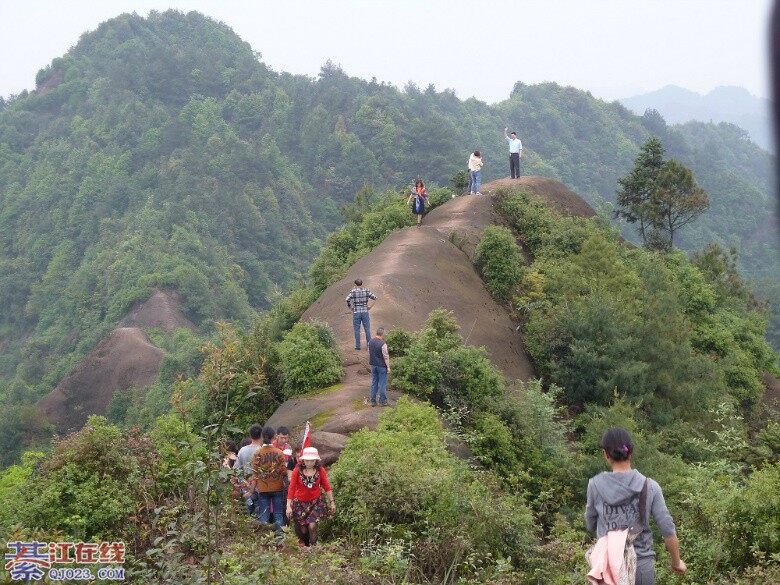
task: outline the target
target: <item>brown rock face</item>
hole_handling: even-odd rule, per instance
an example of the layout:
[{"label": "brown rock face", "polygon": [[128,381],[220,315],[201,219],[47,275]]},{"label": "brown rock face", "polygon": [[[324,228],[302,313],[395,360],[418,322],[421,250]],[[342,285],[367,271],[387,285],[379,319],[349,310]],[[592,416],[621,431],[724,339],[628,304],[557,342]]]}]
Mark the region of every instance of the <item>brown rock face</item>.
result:
[{"label": "brown rock face", "polygon": [[[482,191],[485,195],[459,197],[439,207],[426,216],[421,227],[404,228],[393,233],[373,251],[352,266],[345,277],[328,288],[304,314],[302,320],[314,319],[328,323],[333,328],[342,357],[345,374],[342,384],[326,392],[291,398],[280,406],[267,423],[272,426],[289,426],[296,437],[307,420],[316,421],[313,444],[322,449],[325,443],[318,443],[319,437],[327,438],[328,458],[344,444],[330,436],[344,437],[364,428],[375,428],[383,408],[366,405],[370,382],[367,351],[355,352],[350,310],[345,306],[344,299],[357,277],[379,297],[371,313],[371,329],[399,327],[411,331],[420,330],[432,309],[441,307],[452,311],[461,328],[461,334],[468,344],[485,347],[491,360],[510,379],[528,379],[535,376],[534,369],[524,350],[522,336],[506,310],[491,298],[472,264],[474,250],[485,228],[499,221],[494,212],[491,194],[500,187],[523,188],[563,214],[589,217],[596,214],[588,204],[561,183],[541,177],[524,177],[516,180],[504,179],[485,184]],[[468,450],[457,444],[452,450],[467,458]],[[391,404],[400,396],[397,392],[388,392]]]},{"label": "brown rock face", "polygon": [[104,414],[116,390],[122,390],[131,387],[146,387],[153,383],[157,377],[164,352],[152,344],[142,329],[123,327],[116,329],[106,337],[47,395],[39,401],[38,406],[61,434],[81,428],[90,414]]}]

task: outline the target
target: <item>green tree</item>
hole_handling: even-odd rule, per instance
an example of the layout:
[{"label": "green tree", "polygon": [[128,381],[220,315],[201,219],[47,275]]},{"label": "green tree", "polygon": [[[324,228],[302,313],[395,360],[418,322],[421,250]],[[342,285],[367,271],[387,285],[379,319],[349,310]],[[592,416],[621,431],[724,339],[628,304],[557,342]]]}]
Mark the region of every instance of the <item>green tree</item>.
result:
[{"label": "green tree", "polygon": [[621,218],[632,224],[636,223],[642,240],[647,243],[653,223],[653,217],[651,200],[659,174],[663,165],[664,149],[660,140],[655,137],[651,137],[643,145],[635,161],[634,167],[628,175],[618,180],[617,204],[619,208],[614,212],[615,218]]},{"label": "green tree", "polygon": [[677,161],[670,160],[665,162],[659,173],[650,201],[652,222],[657,231],[663,234],[663,238],[657,245],[665,249],[671,249],[674,244],[674,238],[677,231],[697,218],[709,208],[709,198],[706,192],[696,183],[692,171]]}]

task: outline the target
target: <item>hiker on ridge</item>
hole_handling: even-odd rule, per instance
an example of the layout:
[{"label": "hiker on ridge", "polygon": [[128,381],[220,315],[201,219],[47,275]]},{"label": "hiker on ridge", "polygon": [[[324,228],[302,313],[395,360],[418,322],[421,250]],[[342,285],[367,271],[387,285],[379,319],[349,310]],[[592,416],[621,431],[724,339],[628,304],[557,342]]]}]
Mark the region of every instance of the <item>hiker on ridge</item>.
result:
[{"label": "hiker on ridge", "polygon": [[254,477],[254,487],[258,495],[258,519],[263,523],[269,523],[273,514],[277,535],[281,536],[284,523],[284,501],[285,497],[284,482],[287,475],[285,458],[281,450],[273,445],[275,433],[274,428],[266,426],[262,430],[262,445],[255,453],[253,459]]},{"label": "hiker on ridge", "polygon": [[384,339],[385,331],[383,327],[378,327],[376,334],[370,341],[368,346],[369,354],[369,361],[371,368],[371,379],[370,400],[372,408],[377,405],[377,393],[379,393],[380,406],[389,406],[387,399],[386,392],[388,374],[390,370],[390,363],[387,345]]},{"label": "hiker on ridge", "polygon": [[[328,511],[328,506],[331,513],[335,513],[336,509],[333,493],[324,466],[322,466],[318,450],[313,447],[305,447],[300,457],[300,461],[294,470],[287,496],[287,516],[292,519],[300,547],[316,545],[317,539],[317,523]],[[325,496],[327,496],[329,506],[325,504]]]},{"label": "hiker on ridge", "polygon": [[242,494],[244,498],[248,515],[253,515],[257,508],[257,496],[250,484],[254,471],[252,465],[252,460],[255,453],[262,445],[262,426],[258,424],[252,424],[249,430],[249,434],[250,442],[239,449],[233,468],[242,471],[244,479],[241,485]]},{"label": "hiker on ridge", "polygon": [[427,190],[421,178],[418,177],[407,201],[407,205],[411,204],[412,213],[417,216],[417,227],[420,226],[428,198]]},{"label": "hiker on ridge", "polygon": [[470,156],[468,161],[469,175],[469,195],[481,195],[480,189],[481,185],[481,169],[483,165],[483,161],[479,150],[475,150]]},{"label": "hiker on ridge", "polygon": [[354,280],[355,287],[349,293],[346,298],[347,306],[352,309],[353,315],[353,325],[355,340],[355,350],[361,350],[361,345],[360,328],[362,323],[366,339],[367,345],[370,340],[370,318],[369,311],[374,304],[369,302],[377,298],[369,289],[362,287],[363,283],[361,279]]},{"label": "hiker on ridge", "polygon": [[510,165],[510,175],[512,179],[519,178],[520,176],[520,159],[522,155],[522,143],[515,132],[508,133],[508,128],[505,128],[505,137],[509,145]]},{"label": "hiker on ridge", "polygon": [[[605,459],[611,468],[611,472],[602,472],[590,479],[587,488],[587,501],[585,513],[586,528],[600,539],[589,556],[591,567],[590,577],[596,578],[604,567],[603,559],[611,553],[606,544],[606,539],[602,539],[609,531],[622,530],[634,527],[640,531],[633,543],[636,554],[636,574],[635,585],[654,585],[656,578],[654,563],[656,558],[652,548],[653,536],[649,526],[649,518],[653,517],[664,539],[675,573],[686,573],[687,567],[680,557],[679,545],[673,520],[666,506],[661,489],[657,482],[644,476],[631,466],[631,458],[634,448],[630,434],[623,428],[615,427],[607,430],[602,437],[601,445]],[[623,547],[618,553],[622,557]]]}]

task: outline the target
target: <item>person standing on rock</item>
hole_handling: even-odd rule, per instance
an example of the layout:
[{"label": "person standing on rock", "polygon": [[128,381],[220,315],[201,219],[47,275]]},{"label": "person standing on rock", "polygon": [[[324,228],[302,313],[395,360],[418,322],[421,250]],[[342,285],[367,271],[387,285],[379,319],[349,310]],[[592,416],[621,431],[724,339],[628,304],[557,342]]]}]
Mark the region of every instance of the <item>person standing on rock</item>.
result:
[{"label": "person standing on rock", "polygon": [[481,169],[483,165],[483,161],[479,150],[475,150],[470,156],[468,161],[469,175],[469,195],[481,195],[480,191],[481,185]]},{"label": "person standing on rock", "polygon": [[266,426],[262,431],[262,445],[255,453],[253,458],[254,478],[255,491],[259,494],[258,501],[258,519],[263,523],[269,523],[273,514],[277,535],[281,536],[284,523],[284,514],[283,516],[285,494],[284,487],[284,481],[287,475],[286,462],[282,451],[273,445],[275,433],[274,428]]},{"label": "person standing on rock", "polygon": [[428,199],[428,195],[427,190],[421,178],[416,179],[415,186],[414,186],[407,201],[407,205],[411,204],[412,213],[417,216],[417,227],[420,226],[425,210]]},{"label": "person standing on rock", "polygon": [[[318,535],[317,530],[318,521],[328,512],[328,505],[332,514],[336,511],[334,496],[324,466],[322,466],[318,450],[313,447],[305,447],[301,455],[299,463],[293,473],[287,495],[287,514],[292,520],[300,546],[312,546],[316,544]],[[326,506],[325,496],[329,500]]]},{"label": "person standing on rock", "polygon": [[505,128],[505,137],[508,142],[509,147],[510,165],[510,175],[512,179],[519,178],[520,176],[520,161],[522,154],[522,143],[515,132],[508,133],[508,128]]},{"label": "person standing on rock", "polygon": [[375,337],[371,339],[368,346],[369,354],[369,361],[371,368],[371,378],[370,401],[372,407],[377,405],[377,394],[379,394],[380,406],[388,406],[386,391],[388,376],[390,369],[389,355],[386,342],[384,338],[385,332],[384,327],[378,327]]},{"label": "person standing on rock", "polygon": [[257,508],[257,495],[251,486],[251,482],[254,471],[252,466],[252,462],[255,452],[262,447],[262,426],[258,424],[252,424],[249,430],[250,443],[239,448],[239,450],[232,468],[239,470],[243,473],[243,481],[240,483],[245,502],[248,515],[253,515]]},{"label": "person standing on rock", "polygon": [[361,279],[354,280],[355,287],[349,293],[346,298],[347,306],[352,309],[353,317],[353,325],[355,340],[355,350],[361,350],[361,342],[360,329],[362,323],[366,339],[366,344],[370,341],[371,330],[369,312],[373,305],[370,301],[377,298],[369,289],[362,287],[363,283]]}]

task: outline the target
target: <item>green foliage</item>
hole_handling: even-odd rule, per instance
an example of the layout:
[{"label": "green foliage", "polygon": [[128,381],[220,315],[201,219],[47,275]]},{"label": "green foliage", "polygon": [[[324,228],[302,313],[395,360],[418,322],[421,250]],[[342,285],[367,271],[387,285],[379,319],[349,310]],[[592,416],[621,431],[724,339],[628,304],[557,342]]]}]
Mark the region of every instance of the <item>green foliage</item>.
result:
[{"label": "green foliage", "polygon": [[511,561],[518,568],[535,554],[536,531],[530,511],[520,496],[501,495],[488,474],[472,472],[446,451],[444,431],[433,408],[401,398],[393,411],[383,412],[377,432],[361,431],[352,436],[332,472],[332,481],[340,512],[331,529],[339,533],[364,539],[384,535],[409,541],[413,554],[409,560],[428,578],[439,578],[445,574],[466,576],[483,568],[472,568],[464,561],[468,554],[487,555],[487,559]]},{"label": "green foliage", "polygon": [[469,180],[468,171],[461,169],[454,174],[450,179],[450,183],[452,187],[456,194],[464,194],[469,185]]},{"label": "green foliage", "polygon": [[[101,417],[91,417],[84,429],[57,442],[51,455],[43,463],[40,476],[31,474],[31,468],[37,456],[27,455],[21,467],[11,467],[2,477],[12,484],[7,486],[9,499],[3,499],[4,511],[0,516],[22,524],[25,528],[43,530],[53,534],[59,532],[87,541],[98,539],[116,540],[124,531],[125,518],[134,501],[132,484],[136,475],[136,467],[118,428],[109,424]],[[36,498],[29,500],[29,488],[34,480]]]},{"label": "green foliage", "polygon": [[21,463],[16,465],[12,465],[0,472],[0,538],[10,537],[11,527],[23,523],[25,519],[24,511],[29,500],[28,482],[40,460],[44,458],[44,453],[28,451],[24,453]]},{"label": "green foliage", "polygon": [[526,193],[499,192],[497,207],[527,244],[535,261],[523,272],[519,287],[520,304],[527,309],[526,345],[541,373],[563,389],[569,404],[579,407],[587,403],[608,404],[616,392],[629,398],[652,414],[654,424],[668,424],[675,418],[702,421],[709,409],[729,395],[751,414],[762,394],[761,372],[774,369],[774,353],[763,338],[766,327],[765,315],[753,300],[736,272],[734,262],[713,247],[693,264],[680,252],[658,253],[618,244],[612,232],[594,220],[562,218]]},{"label": "green foliage", "polygon": [[278,347],[278,352],[284,392],[287,397],[322,389],[339,381],[343,374],[341,360],[332,331],[326,324],[315,322],[302,322],[296,324],[284,337]]},{"label": "green foliage", "polygon": [[398,328],[394,328],[387,331],[385,338],[389,353],[391,357],[400,357],[406,354],[414,340],[414,336],[405,330]]},{"label": "green foliage", "polygon": [[521,266],[523,262],[521,252],[511,231],[503,226],[487,226],[475,250],[474,262],[482,277],[489,292],[499,301],[506,301],[510,299],[512,292],[519,282]]},{"label": "green foliage", "polygon": [[[504,395],[504,382],[502,376],[491,364],[484,349],[465,346],[457,332],[459,328],[451,313],[442,309],[436,309],[430,314],[425,327],[416,334],[403,334],[404,343],[408,343],[402,355],[394,360],[392,386],[412,395],[428,398],[437,405],[457,407],[463,405],[478,407],[487,405]],[[396,339],[401,335],[395,334]]]}]

